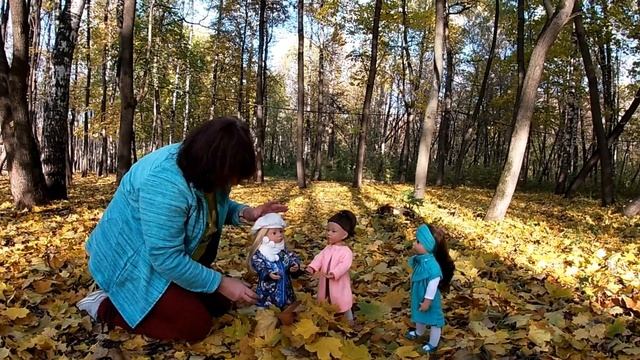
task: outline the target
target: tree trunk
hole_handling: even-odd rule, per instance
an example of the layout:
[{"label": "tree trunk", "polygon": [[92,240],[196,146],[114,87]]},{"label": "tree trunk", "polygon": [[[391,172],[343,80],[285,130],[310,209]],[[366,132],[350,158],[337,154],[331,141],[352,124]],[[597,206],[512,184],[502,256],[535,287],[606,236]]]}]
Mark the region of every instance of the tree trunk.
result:
[{"label": "tree trunk", "polygon": [[46,202],[46,185],[40,160],[40,154],[36,145],[29,118],[27,81],[29,76],[29,51],[28,36],[29,32],[28,13],[25,2],[21,0],[11,0],[10,4],[13,38],[13,51],[11,67],[9,67],[4,47],[6,32],[3,28],[0,44],[0,117],[4,146],[6,153],[11,191],[15,207],[19,209],[29,208]]},{"label": "tree trunk", "polygon": [[177,100],[179,89],[178,90],[179,82],[179,76],[180,64],[177,64],[176,67],[175,76],[173,86],[172,104],[170,116],[169,140],[169,144],[172,144],[174,142],[176,114]]},{"label": "tree trunk", "polygon": [[[191,113],[190,112],[190,102],[191,82],[190,84],[191,76],[191,70],[189,65],[187,62],[186,66],[185,95],[185,104],[183,120],[182,139],[184,140],[187,135],[189,127]],[[192,48],[193,34],[193,25],[190,28],[188,44],[188,48]]]},{"label": "tree trunk", "polygon": [[[102,91],[100,107],[100,120],[102,125],[101,136],[101,144],[100,161],[98,169],[98,176],[105,176],[108,172],[108,148],[108,144],[105,125],[106,126],[107,96],[107,81],[108,59],[108,55],[107,42],[104,42],[102,50],[101,83],[101,89]],[[109,19],[109,0],[107,0],[105,6],[103,21],[106,27]]]},{"label": "tree trunk", "polygon": [[313,180],[320,180],[322,175],[321,173],[322,165],[322,150],[324,139],[324,135],[325,123],[323,115],[324,107],[324,53],[323,44],[319,43],[318,78],[318,102],[317,111],[318,109],[317,118],[318,122],[316,135],[315,154],[313,173]]},{"label": "tree trunk", "polygon": [[[66,2],[59,20],[52,56],[54,71],[54,89],[48,101],[48,111],[44,114],[42,156],[42,163],[47,186],[47,192],[50,200],[67,199],[66,164],[66,157],[68,146],[68,136],[69,86],[72,61],[77,39],[80,20],[85,6],[85,0],[72,0]],[[90,81],[90,72],[87,79]]]},{"label": "tree trunk", "polygon": [[304,0],[298,0],[297,4],[298,40],[297,71],[297,109],[296,132],[296,161],[297,183],[299,188],[306,188],[306,183],[304,157],[304,95],[305,97],[304,79]]},{"label": "tree trunk", "polygon": [[513,128],[517,120],[517,112],[519,107],[526,70],[525,61],[524,35],[525,15],[525,0],[517,0],[517,15],[518,21],[517,23],[516,54],[518,70],[518,80],[514,111],[513,112],[512,125],[509,132],[509,137],[511,137]]},{"label": "tree trunk", "polygon": [[357,188],[361,187],[364,167],[366,146],[366,135],[370,114],[371,101],[375,80],[377,68],[377,58],[379,31],[380,16],[382,4],[382,0],[376,0],[375,4],[373,22],[371,55],[365,95],[359,129],[357,156],[353,186]]},{"label": "tree trunk", "polygon": [[266,0],[260,0],[259,5],[259,18],[258,51],[256,83],[255,113],[256,121],[256,133],[257,137],[256,146],[256,182],[261,184],[264,180],[263,165],[264,144],[265,138],[264,110],[263,106],[264,94],[264,76],[263,72],[265,71],[264,60],[265,35],[266,21]]},{"label": "tree trunk", "polygon": [[623,214],[629,217],[632,217],[637,215],[640,214],[640,195],[626,205],[623,209]]},{"label": "tree trunk", "polygon": [[220,35],[222,27],[222,20],[224,4],[224,0],[219,0],[217,12],[218,12],[218,17],[216,23],[216,30],[214,36],[214,45],[213,49],[214,57],[212,67],[211,101],[209,112],[209,121],[212,121],[215,117],[215,113],[217,101],[217,96],[218,78],[220,55],[218,48],[218,43],[220,40]]},{"label": "tree trunk", "polygon": [[436,14],[436,25],[434,41],[433,80],[428,99],[427,107],[425,112],[423,118],[416,169],[414,189],[414,198],[423,200],[426,186],[431,147],[438,111],[439,96],[442,73],[444,34],[445,10],[445,0],[435,0]]},{"label": "tree trunk", "polygon": [[600,99],[598,87],[598,82],[593,64],[582,21],[582,14],[581,0],[577,0],[575,7],[575,11],[577,15],[574,19],[575,32],[585,68],[585,72],[588,80],[590,101],[593,125],[597,141],[601,166],[601,201],[603,206],[609,205],[615,202],[614,193],[614,176],[608,144],[607,138],[602,121],[602,115],[600,107]]},{"label": "tree trunk", "polygon": [[[596,148],[592,153],[589,159],[584,164],[577,176],[572,181],[565,194],[565,198],[571,198],[577,189],[583,184],[590,173],[600,159],[600,149]],[[640,105],[640,88],[637,89],[634,99],[627,109],[618,123],[607,137],[607,143],[615,142],[622,133],[624,128]]]},{"label": "tree trunk", "polygon": [[[456,160],[455,169],[455,174],[454,183],[459,184],[462,180],[462,167],[465,156],[474,140],[476,133],[483,126],[478,121],[479,114],[484,101],[487,86],[491,70],[492,63],[495,56],[495,51],[497,40],[500,9],[500,0],[495,0],[495,11],[492,41],[483,77],[478,96],[469,124],[469,128],[465,131],[460,148],[460,152]],[[477,156],[478,151],[474,152]],[[478,130],[475,130],[476,125]]]},{"label": "tree trunk", "polygon": [[[578,120],[578,99],[575,91],[570,91],[567,96],[567,100],[565,112],[565,117],[562,140],[561,141],[559,154],[561,158],[559,172],[554,193],[558,195],[564,194],[571,166],[572,154],[572,145],[575,135],[574,130]],[[573,71],[570,72],[573,76]]]},{"label": "tree trunk", "polygon": [[85,92],[85,105],[83,127],[83,158],[82,177],[87,177],[89,164],[88,166],[89,142],[88,138],[89,126],[89,106],[91,83],[91,61],[90,53],[91,55],[90,47],[91,43],[90,28],[90,0],[87,0],[87,33],[86,52],[87,74]]},{"label": "tree trunk", "polygon": [[136,0],[124,0],[123,18],[123,22],[120,34],[120,79],[121,107],[118,146],[117,183],[119,184],[123,177],[130,168],[132,163],[131,157],[132,153],[131,145],[133,140],[133,126],[135,106],[136,106],[133,88],[133,52],[135,17],[135,10]]},{"label": "tree trunk", "polygon": [[40,39],[41,39],[40,29],[41,27],[41,18],[42,0],[35,0],[32,4],[31,16],[29,21],[32,26],[30,33],[29,40],[32,50],[32,56],[30,60],[30,74],[28,92],[29,90],[29,114],[31,123],[35,125],[37,122],[36,111],[38,92],[38,72],[41,54],[42,52]]},{"label": "tree trunk", "polygon": [[446,15],[445,20],[445,27],[446,65],[447,69],[446,73],[445,88],[443,113],[439,130],[438,141],[437,164],[436,185],[441,187],[444,183],[445,175],[445,166],[446,160],[449,155],[449,148],[450,144],[449,137],[449,130],[452,119],[451,109],[452,97],[453,71],[453,59],[452,48],[450,45],[448,20],[450,15]]},{"label": "tree trunk", "polygon": [[244,60],[246,40],[247,34],[247,30],[249,19],[248,13],[249,5],[247,0],[244,0],[244,6],[245,14],[243,30],[242,34],[240,51],[239,74],[238,92],[237,105],[237,115],[239,118],[243,118],[243,110],[244,98],[243,93],[245,72],[244,69]]},{"label": "tree trunk", "polygon": [[531,118],[534,110],[537,90],[542,74],[546,55],[562,28],[569,19],[573,8],[574,0],[563,0],[561,4],[546,23],[533,49],[523,84],[523,88],[518,109],[517,118],[511,140],[507,160],[496,190],[486,214],[485,220],[503,220],[510,203],[517,184],[519,173],[521,168],[530,128]]}]

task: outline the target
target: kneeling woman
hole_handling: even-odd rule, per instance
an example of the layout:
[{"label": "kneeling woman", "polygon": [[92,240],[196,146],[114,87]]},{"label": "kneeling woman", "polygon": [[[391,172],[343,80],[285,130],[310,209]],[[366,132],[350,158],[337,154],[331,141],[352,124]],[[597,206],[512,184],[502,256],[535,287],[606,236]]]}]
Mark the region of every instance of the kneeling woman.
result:
[{"label": "kneeling woman", "polygon": [[213,318],[227,312],[233,303],[248,304],[256,303],[256,294],[242,281],[225,276],[208,266],[215,260],[223,225],[240,223],[241,219],[252,221],[269,212],[287,211],[285,206],[271,202],[252,208],[229,200],[230,188],[241,180],[252,177],[255,171],[255,154],[249,129],[245,123],[235,118],[220,118],[205,123],[190,133],[183,143],[170,145],[157,150],[139,160],[123,178],[111,202],[86,243],[89,271],[100,289],[78,302],[78,309],[87,311],[94,320],[161,340],[184,340],[192,342],[200,340],[207,336],[212,326]]}]

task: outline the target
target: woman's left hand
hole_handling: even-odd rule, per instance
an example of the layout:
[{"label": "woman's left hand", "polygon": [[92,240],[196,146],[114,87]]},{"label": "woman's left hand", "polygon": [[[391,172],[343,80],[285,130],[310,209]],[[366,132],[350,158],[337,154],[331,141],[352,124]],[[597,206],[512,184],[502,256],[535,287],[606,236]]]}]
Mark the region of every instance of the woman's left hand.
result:
[{"label": "woman's left hand", "polygon": [[286,212],[289,208],[287,206],[279,203],[279,202],[272,200],[254,208],[248,207],[243,210],[243,216],[245,220],[249,221],[253,221],[257,220],[261,216],[270,213]]}]

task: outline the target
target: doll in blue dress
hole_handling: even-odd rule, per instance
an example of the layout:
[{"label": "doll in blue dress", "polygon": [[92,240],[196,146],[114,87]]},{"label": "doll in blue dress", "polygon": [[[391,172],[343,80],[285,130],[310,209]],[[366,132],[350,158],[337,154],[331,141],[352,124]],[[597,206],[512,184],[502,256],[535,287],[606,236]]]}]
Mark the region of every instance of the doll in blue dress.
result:
[{"label": "doll in blue dress", "polygon": [[441,303],[441,294],[440,289],[448,289],[455,267],[451,258],[448,253],[448,248],[444,239],[444,231],[424,224],[417,229],[415,242],[413,248],[416,254],[409,259],[409,264],[412,269],[411,284],[411,321],[415,323],[415,330],[411,330],[406,334],[407,338],[413,340],[421,338],[425,335],[426,327],[430,326],[429,341],[422,346],[422,351],[429,353],[434,352],[437,348],[445,321]]},{"label": "doll in blue dress", "polygon": [[257,219],[251,230],[254,241],[248,256],[248,269],[258,275],[258,282],[256,292],[258,296],[257,306],[262,307],[276,306],[282,310],[294,302],[295,298],[291,277],[297,275],[301,270],[299,258],[285,246],[284,229],[287,225],[278,213],[269,213]]}]

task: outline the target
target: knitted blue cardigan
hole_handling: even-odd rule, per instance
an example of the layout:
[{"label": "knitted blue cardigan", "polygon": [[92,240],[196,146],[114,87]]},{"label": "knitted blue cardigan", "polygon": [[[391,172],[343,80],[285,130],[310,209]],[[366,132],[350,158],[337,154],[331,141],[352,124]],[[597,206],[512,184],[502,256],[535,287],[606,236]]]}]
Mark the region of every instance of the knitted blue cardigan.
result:
[{"label": "knitted blue cardigan", "polygon": [[[86,245],[86,250],[89,256],[88,268],[97,284],[105,291],[112,302],[129,325],[135,327],[145,317],[172,282],[190,291],[210,293],[216,290],[223,278],[220,273],[199,263],[191,258],[207,226],[208,204],[203,194],[186,181],[176,162],[180,144],[173,144],[157,150],[139,160],[123,178],[102,218],[90,235]],[[223,224],[239,224],[239,212],[245,206],[229,200],[228,193],[220,191],[216,193],[217,213],[217,228],[221,230]],[[220,237],[220,230],[213,236]]]}]

